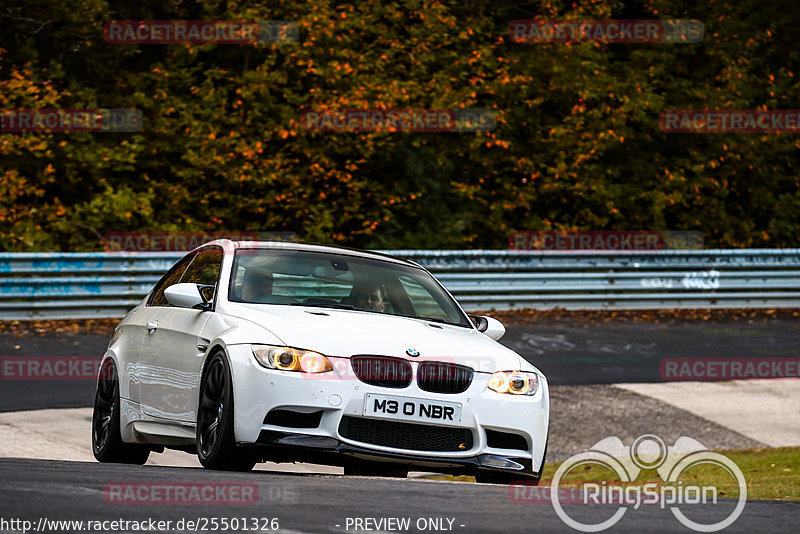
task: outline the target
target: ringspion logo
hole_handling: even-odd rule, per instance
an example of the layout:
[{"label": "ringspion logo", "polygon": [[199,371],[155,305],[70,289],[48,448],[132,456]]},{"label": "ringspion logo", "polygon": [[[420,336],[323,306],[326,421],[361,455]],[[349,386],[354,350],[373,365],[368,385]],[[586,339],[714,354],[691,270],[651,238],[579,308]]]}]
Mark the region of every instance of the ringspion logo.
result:
[{"label": "ringspion logo", "polygon": [[[730,458],[710,450],[697,440],[681,435],[670,448],[658,435],[646,434],[636,438],[630,446],[625,446],[620,438],[612,436],[598,442],[585,452],[574,455],[561,464],[552,477],[550,496],[556,514],[570,527],[581,532],[600,532],[617,524],[629,510],[637,510],[643,505],[657,505],[662,509],[668,508],[679,522],[688,528],[700,532],[716,532],[728,527],[736,521],[743,511],[747,498],[747,485],[743,472]],[[582,504],[604,504],[618,507],[610,518],[585,523],[587,515],[582,512],[580,521],[569,514],[561,501],[560,483],[568,473],[578,468],[589,467],[593,465],[600,466],[617,475],[615,480],[584,482],[579,489]],[[689,470],[700,465],[707,465],[723,470],[738,488],[739,495],[732,509],[719,501],[719,491],[716,486],[685,483],[679,478]],[[633,484],[644,470],[655,470],[663,483]],[[702,521],[692,519],[691,508],[701,504],[705,513]],[[716,505],[717,509],[709,508]]]}]

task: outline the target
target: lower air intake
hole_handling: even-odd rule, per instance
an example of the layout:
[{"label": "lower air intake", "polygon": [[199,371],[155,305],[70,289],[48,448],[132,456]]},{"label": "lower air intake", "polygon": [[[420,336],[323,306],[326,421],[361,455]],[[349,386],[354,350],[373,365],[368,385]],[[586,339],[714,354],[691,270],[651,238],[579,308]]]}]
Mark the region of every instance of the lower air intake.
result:
[{"label": "lower air intake", "polygon": [[452,427],[439,427],[412,423],[389,421],[348,416],[344,416],[339,426],[339,434],[344,438],[359,442],[405,450],[436,452],[453,452],[470,450],[473,446],[473,438],[471,429]]}]

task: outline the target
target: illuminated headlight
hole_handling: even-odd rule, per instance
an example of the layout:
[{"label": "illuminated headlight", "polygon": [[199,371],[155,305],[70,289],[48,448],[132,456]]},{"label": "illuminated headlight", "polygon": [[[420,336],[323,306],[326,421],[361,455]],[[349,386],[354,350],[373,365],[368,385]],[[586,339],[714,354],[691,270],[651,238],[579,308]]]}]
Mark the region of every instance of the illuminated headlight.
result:
[{"label": "illuminated headlight", "polygon": [[501,393],[532,396],[537,392],[539,385],[539,379],[536,373],[515,371],[500,371],[494,373],[490,379],[488,384],[488,388],[496,392]]},{"label": "illuminated headlight", "polygon": [[323,355],[313,351],[309,351],[286,347],[280,347],[265,345],[252,345],[252,351],[257,361],[264,367],[277,370],[302,372],[314,374],[327,372],[332,370],[332,366],[329,360]]}]

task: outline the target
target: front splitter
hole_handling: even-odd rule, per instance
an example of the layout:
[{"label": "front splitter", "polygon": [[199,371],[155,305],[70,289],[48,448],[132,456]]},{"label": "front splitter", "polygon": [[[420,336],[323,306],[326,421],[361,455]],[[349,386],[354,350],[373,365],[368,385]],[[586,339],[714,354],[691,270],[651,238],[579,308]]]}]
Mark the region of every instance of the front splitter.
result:
[{"label": "front splitter", "polygon": [[260,460],[275,462],[301,462],[341,466],[357,464],[361,460],[395,463],[429,469],[436,472],[458,475],[474,475],[480,472],[493,472],[517,475],[522,479],[539,480],[539,473],[532,472],[532,459],[490,454],[483,454],[471,457],[447,458],[434,458],[408,453],[386,452],[344,443],[337,439],[328,437],[270,431],[261,431],[257,443],[243,445]]}]

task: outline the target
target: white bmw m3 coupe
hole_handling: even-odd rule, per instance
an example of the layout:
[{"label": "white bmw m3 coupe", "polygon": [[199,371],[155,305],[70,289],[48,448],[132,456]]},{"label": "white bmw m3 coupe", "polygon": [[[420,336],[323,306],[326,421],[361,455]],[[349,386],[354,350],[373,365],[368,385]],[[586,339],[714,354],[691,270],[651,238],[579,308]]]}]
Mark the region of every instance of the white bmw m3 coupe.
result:
[{"label": "white bmw m3 coupe", "polygon": [[522,479],[539,480],[548,438],[549,398],[547,381],[540,371],[497,341],[506,329],[489,317],[469,316],[431,273],[415,263],[376,253],[319,245],[218,240],[194,249],[172,267],[144,300],[117,325],[101,364],[94,407],[92,438],[94,456],[101,462],[145,463],[150,452],[173,448],[198,454],[202,466],[213,469],[249,470],[259,461],[316,463],[343,466],[346,474],[405,476],[411,470],[475,475],[478,481],[502,483]]}]

